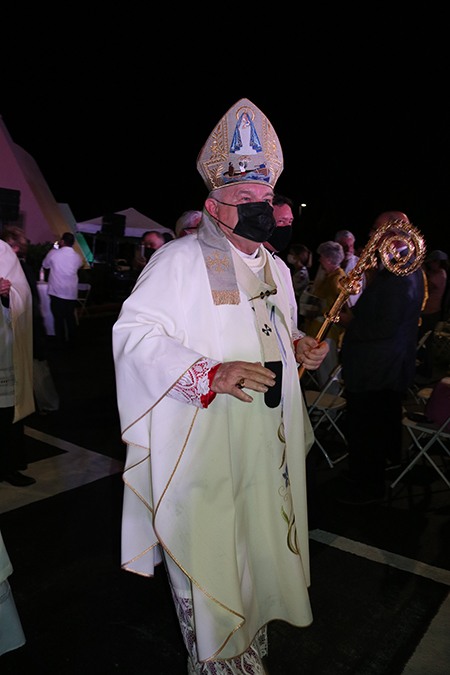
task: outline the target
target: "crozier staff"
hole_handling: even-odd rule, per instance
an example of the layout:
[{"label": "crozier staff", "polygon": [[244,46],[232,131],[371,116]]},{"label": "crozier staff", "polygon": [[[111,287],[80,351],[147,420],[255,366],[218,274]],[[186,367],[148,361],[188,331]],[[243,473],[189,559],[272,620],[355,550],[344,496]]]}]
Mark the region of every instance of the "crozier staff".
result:
[{"label": "crozier staff", "polygon": [[[321,362],[328,348],[299,333],[291,314],[286,276],[261,244],[269,238],[275,226],[272,207],[273,188],[283,166],[280,144],[267,118],[246,98],[231,108],[210,135],[198,159],[198,168],[209,190],[197,234],[168,243],[153,255],[124,306],[113,331],[119,408],[124,441],[128,442],[125,482],[122,553],[124,568],[149,576],[164,557],[188,653],[189,673],[264,673],[261,660],[267,652],[266,624],[276,618],[302,627],[312,621],[308,596],[309,572],[304,461],[313,439],[309,421],[304,411],[297,373],[297,361],[314,370]],[[236,141],[244,114],[251,122],[253,155],[242,158]]]}]

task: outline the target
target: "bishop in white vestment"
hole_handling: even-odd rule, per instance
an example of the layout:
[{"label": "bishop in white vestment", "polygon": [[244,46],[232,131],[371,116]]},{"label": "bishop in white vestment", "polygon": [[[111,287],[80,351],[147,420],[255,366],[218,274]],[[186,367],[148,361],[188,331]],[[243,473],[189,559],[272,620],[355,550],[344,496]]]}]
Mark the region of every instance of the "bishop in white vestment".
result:
[{"label": "bishop in white vestment", "polygon": [[[123,438],[128,445],[124,477],[123,568],[151,577],[155,565],[164,557],[189,657],[188,665],[190,673],[264,673],[261,659],[267,652],[266,625],[277,618],[302,627],[313,621],[308,598],[309,570],[304,457],[314,438],[303,405],[297,372],[298,361],[308,368],[318,368],[328,348],[295,331],[287,286],[277,264],[262,246],[275,226],[271,205],[278,164],[274,162],[269,181],[238,176],[233,184],[215,170],[218,184],[212,184],[197,234],[168,243],[152,256],[113,329],[118,398]],[[227,113],[229,117],[246,105],[261,139],[266,139],[259,109],[244,99]]]}]

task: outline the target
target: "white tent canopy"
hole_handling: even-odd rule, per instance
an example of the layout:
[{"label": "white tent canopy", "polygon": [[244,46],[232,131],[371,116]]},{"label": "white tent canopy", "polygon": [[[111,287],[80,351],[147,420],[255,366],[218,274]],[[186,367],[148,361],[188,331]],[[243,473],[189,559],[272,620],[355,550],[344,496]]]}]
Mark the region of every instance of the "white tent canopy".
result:
[{"label": "white tent canopy", "polygon": [[[170,229],[165,227],[148,217],[140,213],[133,208],[129,208],[122,211],[117,212],[117,214],[126,216],[125,229],[124,235],[130,237],[136,237],[141,238],[145,231],[155,231],[163,233],[169,233],[174,237],[174,232]],[[103,217],[101,216],[81,222],[76,223],[75,230],[77,232],[94,234],[101,231]]]}]

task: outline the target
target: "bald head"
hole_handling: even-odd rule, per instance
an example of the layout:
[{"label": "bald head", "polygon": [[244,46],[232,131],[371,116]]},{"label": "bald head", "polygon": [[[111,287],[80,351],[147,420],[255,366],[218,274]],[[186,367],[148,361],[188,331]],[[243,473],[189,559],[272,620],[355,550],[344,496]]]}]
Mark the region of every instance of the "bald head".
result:
[{"label": "bald head", "polygon": [[[376,220],[373,227],[373,231],[375,231],[382,226],[392,221],[399,220],[403,221],[409,224],[410,222],[408,218],[404,213],[397,211],[391,211],[382,213]],[[386,232],[382,238],[383,242],[388,236],[392,245],[399,250],[405,246],[405,242],[404,239],[400,239],[396,240],[391,236],[396,233],[396,229],[394,226],[393,229]]]},{"label": "bald head", "polygon": [[408,218],[404,213],[397,211],[388,211],[390,212],[385,212],[380,215],[375,221],[374,226],[374,230],[390,221],[399,220],[404,221],[408,223],[410,222]]}]

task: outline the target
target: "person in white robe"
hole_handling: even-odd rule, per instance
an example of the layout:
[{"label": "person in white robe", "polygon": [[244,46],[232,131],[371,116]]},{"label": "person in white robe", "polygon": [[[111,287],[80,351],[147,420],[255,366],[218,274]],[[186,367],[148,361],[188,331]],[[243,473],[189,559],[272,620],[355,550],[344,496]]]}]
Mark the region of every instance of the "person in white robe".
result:
[{"label": "person in white robe", "polygon": [[[150,577],[157,562],[165,561],[188,654],[189,673],[265,673],[262,661],[267,652],[266,626],[277,618],[298,626],[310,625],[312,617],[308,596],[309,567],[305,480],[305,455],[313,440],[300,389],[296,363],[317,369],[328,349],[295,330],[286,282],[275,261],[262,246],[275,227],[272,207],[273,185],[281,168],[274,162],[270,183],[237,177],[235,183],[223,185],[220,171],[209,171],[218,181],[205,180],[210,189],[196,237],[185,237],[169,243],[154,254],[124,304],[113,333],[118,399],[123,439],[127,444],[122,541],[123,568]],[[264,138],[261,112],[247,100],[239,101],[227,114],[231,121],[236,110],[248,106],[260,138]],[[207,156],[211,168],[211,136],[198,161]]]},{"label": "person in white robe", "polygon": [[34,479],[21,473],[18,469],[24,460],[17,445],[17,438],[12,441],[12,427],[34,411],[33,380],[32,327],[32,303],[31,292],[18,258],[8,244],[0,239],[0,414],[2,441],[0,449],[0,481],[6,481],[15,486],[25,486],[35,483]]},{"label": "person in white robe", "polygon": [[12,574],[13,569],[0,531],[0,655],[18,648],[25,644],[25,637],[12,593],[8,578]]}]

